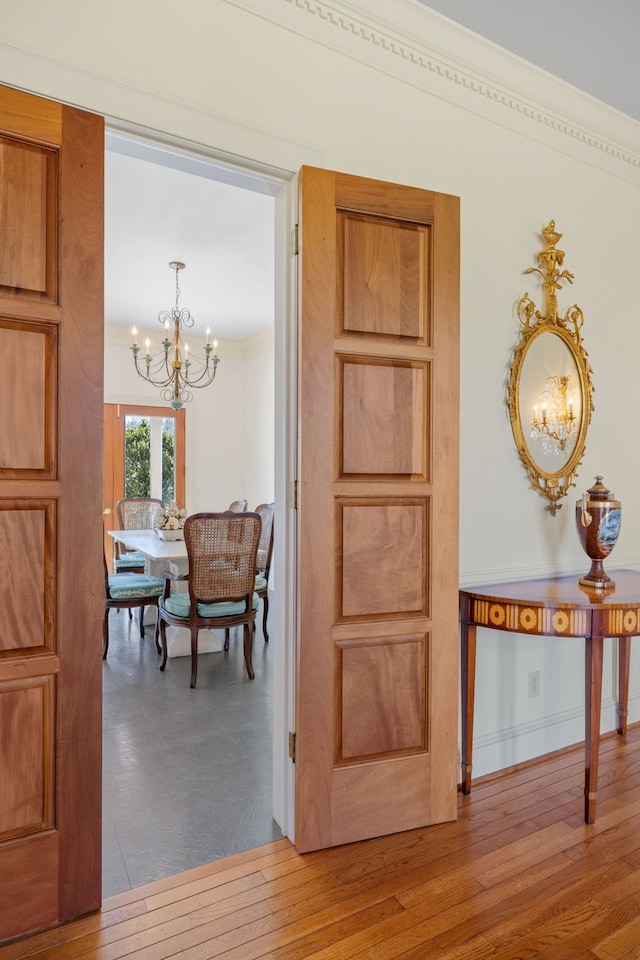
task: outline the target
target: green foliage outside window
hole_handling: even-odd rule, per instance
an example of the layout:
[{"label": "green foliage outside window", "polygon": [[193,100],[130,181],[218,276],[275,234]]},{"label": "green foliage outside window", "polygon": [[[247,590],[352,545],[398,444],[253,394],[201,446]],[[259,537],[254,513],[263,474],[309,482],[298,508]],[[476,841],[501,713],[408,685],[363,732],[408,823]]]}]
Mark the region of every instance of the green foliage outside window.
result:
[{"label": "green foliage outside window", "polygon": [[[135,417],[127,417],[125,431],[125,498],[151,497],[150,476],[150,458],[151,424],[149,418]],[[175,500],[174,467],[174,420],[166,417],[163,421],[162,436],[162,498],[165,503]]]},{"label": "green foliage outside window", "polygon": [[175,471],[174,467],[175,463],[175,441],[174,432],[175,424],[172,418],[163,419],[162,438],[162,498],[165,503],[171,502],[175,500],[175,483],[174,479]]}]

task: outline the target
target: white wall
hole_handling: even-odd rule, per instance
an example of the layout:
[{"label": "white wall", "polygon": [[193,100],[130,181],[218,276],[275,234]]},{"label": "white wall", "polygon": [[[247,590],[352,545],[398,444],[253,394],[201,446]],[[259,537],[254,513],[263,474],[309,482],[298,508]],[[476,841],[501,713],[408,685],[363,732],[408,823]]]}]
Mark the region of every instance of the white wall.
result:
[{"label": "white wall", "polygon": [[[304,162],[461,196],[461,583],[466,584],[555,572],[582,572],[587,565],[574,531],[573,502],[599,472],[623,503],[623,531],[611,562],[639,568],[640,518],[634,481],[640,472],[640,445],[634,442],[639,383],[636,369],[640,334],[635,287],[640,259],[640,129],[639,125],[437,17],[413,0],[298,0],[184,0],[179,12],[165,0],[136,4],[115,0],[98,8],[81,0],[24,0],[4,12],[0,81],[239,156],[294,172]],[[530,487],[515,451],[505,407],[505,381],[518,330],[513,305],[526,290],[541,304],[541,292],[522,271],[535,263],[540,228],[554,217],[576,284],[558,297],[561,310],[575,301],[585,310],[584,338],[594,372],[595,411],[576,491],[554,519]],[[480,638],[474,773],[478,775],[583,738],[582,643],[486,633]],[[197,410],[199,437],[211,429],[210,443],[197,451],[207,462],[211,487],[196,494],[196,504],[214,499],[216,431],[223,429],[214,413]],[[612,729],[613,655],[608,644],[603,728]],[[630,719],[640,719],[640,655],[633,651]],[[527,672],[541,670],[541,697],[527,700]],[[222,499],[239,493],[235,479]]]},{"label": "white wall", "polygon": [[271,503],[274,499],[274,454],[275,442],[274,419],[274,350],[272,345],[265,351],[249,356],[245,363],[246,392],[245,417],[245,474],[246,480],[245,487],[249,510],[262,503]]}]

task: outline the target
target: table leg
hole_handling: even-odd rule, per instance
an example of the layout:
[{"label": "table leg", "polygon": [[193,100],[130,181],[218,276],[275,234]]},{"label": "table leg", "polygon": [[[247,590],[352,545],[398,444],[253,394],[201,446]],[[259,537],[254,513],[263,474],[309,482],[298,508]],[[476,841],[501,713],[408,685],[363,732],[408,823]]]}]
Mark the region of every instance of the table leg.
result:
[{"label": "table leg", "polygon": [[628,701],[630,660],[630,649],[631,639],[629,636],[623,637],[618,637],[618,677],[617,732],[625,737],[627,731]]},{"label": "table leg", "polygon": [[461,627],[461,702],[462,724],[462,792],[467,796],[471,791],[471,780],[475,685],[476,659],[476,625],[462,622]]},{"label": "table leg", "polygon": [[592,637],[585,640],[585,787],[584,791],[585,801],[585,821],[589,824],[595,823],[600,731],[602,680],[603,656],[603,637]]}]

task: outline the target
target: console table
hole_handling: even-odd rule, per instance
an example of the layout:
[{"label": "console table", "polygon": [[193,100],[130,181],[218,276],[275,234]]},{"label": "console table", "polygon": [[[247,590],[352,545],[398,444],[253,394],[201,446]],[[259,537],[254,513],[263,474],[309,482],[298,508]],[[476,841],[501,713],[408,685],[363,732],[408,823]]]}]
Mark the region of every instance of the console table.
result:
[{"label": "console table", "polygon": [[584,801],[585,819],[588,824],[595,823],[600,731],[603,655],[604,637],[618,638],[619,658],[617,732],[626,735],[630,653],[630,637],[640,635],[640,572],[629,570],[608,571],[616,587],[607,593],[580,586],[577,575],[501,583],[460,590],[462,706],[462,791],[468,795],[471,790],[472,751],[476,656],[476,631],[478,626],[500,631],[540,636],[585,638],[585,774]]}]

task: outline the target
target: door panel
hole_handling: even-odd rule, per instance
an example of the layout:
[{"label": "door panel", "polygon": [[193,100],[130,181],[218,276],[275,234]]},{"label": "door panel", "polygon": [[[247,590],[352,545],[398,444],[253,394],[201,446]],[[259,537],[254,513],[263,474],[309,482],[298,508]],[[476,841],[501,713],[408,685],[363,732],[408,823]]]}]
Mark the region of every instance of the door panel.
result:
[{"label": "door panel", "polygon": [[456,197],[303,167],[300,177],[299,473],[296,806],[296,846],[305,851],[451,819],[456,817],[458,648],[458,371],[459,205]]},{"label": "door panel", "polygon": [[0,355],[2,359],[0,445],[0,538],[6,563],[0,589],[0,871],[0,941],[96,910],[101,902],[101,629],[103,598],[100,509],[101,502],[103,335],[103,119],[6,88],[0,88]]}]

